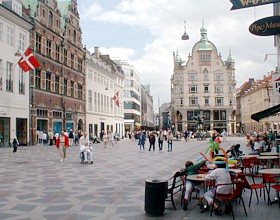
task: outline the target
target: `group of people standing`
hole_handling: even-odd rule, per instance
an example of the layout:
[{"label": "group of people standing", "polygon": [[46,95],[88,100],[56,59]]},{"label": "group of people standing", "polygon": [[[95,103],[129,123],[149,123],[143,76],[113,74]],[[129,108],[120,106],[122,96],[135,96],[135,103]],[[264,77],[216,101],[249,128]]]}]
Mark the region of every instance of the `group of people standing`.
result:
[{"label": "group of people standing", "polygon": [[174,137],[171,130],[168,131],[166,135],[165,136],[162,130],[157,131],[159,132],[151,131],[146,132],[145,130],[141,130],[140,133],[137,134],[137,136],[136,140],[138,140],[139,150],[140,152],[145,150],[145,145],[147,138],[148,140],[150,145],[149,147],[149,151],[153,150],[154,152],[155,150],[155,145],[157,141],[158,143],[158,148],[160,152],[163,150],[163,145],[164,141],[167,141],[168,147],[168,151],[166,152],[172,152],[173,148],[173,145]]}]

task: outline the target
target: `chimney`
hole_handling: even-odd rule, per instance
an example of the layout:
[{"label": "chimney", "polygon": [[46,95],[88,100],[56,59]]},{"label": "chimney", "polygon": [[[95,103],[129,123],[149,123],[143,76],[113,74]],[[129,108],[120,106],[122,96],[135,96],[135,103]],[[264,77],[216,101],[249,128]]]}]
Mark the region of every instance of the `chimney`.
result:
[{"label": "chimney", "polygon": [[99,47],[94,47],[94,51],[95,57],[99,59]]}]

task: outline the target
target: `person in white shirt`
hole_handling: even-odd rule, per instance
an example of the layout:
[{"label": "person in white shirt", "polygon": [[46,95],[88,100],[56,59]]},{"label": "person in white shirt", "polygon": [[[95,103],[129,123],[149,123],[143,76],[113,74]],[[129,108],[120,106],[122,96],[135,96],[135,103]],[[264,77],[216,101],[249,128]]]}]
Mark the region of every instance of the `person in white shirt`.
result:
[{"label": "person in white shirt", "polygon": [[[215,180],[215,185],[220,184],[228,184],[230,185],[225,185],[219,186],[216,188],[214,188],[206,192],[205,191],[204,197],[207,202],[208,205],[212,205],[214,202],[215,213],[218,214],[221,212],[221,207],[215,202],[213,200],[215,192],[223,194],[228,194],[232,193],[232,191],[231,178],[229,173],[226,169],[226,163],[222,161],[218,161],[217,159],[216,169],[209,173],[210,174],[205,175],[205,180]],[[204,206],[204,208],[207,208],[207,206]]]},{"label": "person in white shirt", "polygon": [[87,133],[85,131],[84,134],[80,137],[79,141],[80,149],[80,153],[81,151],[84,155],[84,163],[87,163],[88,161],[88,153],[90,158],[89,159],[92,164],[93,162],[93,150],[91,146],[90,145],[89,137]]}]

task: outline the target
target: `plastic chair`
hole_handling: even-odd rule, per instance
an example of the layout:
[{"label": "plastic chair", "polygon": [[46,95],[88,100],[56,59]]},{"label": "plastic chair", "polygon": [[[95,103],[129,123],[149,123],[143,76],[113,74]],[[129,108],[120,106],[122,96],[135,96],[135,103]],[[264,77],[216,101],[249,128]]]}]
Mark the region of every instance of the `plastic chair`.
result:
[{"label": "plastic chair", "polygon": [[[215,187],[226,185],[231,185],[235,188],[233,192],[233,193],[228,194],[224,194],[218,193],[215,191],[214,197],[213,201],[214,201],[218,198],[222,200],[228,201],[232,206],[232,201],[237,199],[241,199],[239,200],[242,201],[243,206],[246,216],[248,216],[247,213],[244,203],[244,201],[242,197],[242,193],[244,189],[244,181],[235,181],[234,183],[226,184],[217,184]],[[213,211],[214,207],[214,203],[211,208],[211,211],[210,216],[212,216]],[[232,216],[234,220],[235,218],[234,213],[232,207]]]},{"label": "plastic chair", "polygon": [[[279,197],[280,186],[279,184],[276,184],[277,183],[278,183],[276,177],[276,175],[272,174],[263,174],[265,173],[262,174],[263,180],[264,185],[265,183],[266,190],[268,194],[268,204],[272,204],[272,203],[270,199],[270,188],[272,188],[276,190],[278,199],[279,207],[280,209],[280,195]],[[275,186],[270,184],[274,184],[275,183]]]},{"label": "plastic chair", "polygon": [[255,157],[251,158],[244,158],[242,161],[243,168],[244,170],[245,175],[246,173],[246,168],[248,168],[251,176],[252,175],[253,175],[255,167],[257,167],[258,163],[258,159]]},{"label": "plastic chair", "polygon": [[[239,173],[238,176],[239,179],[243,181],[244,181],[244,188],[247,189],[251,190],[251,192],[249,202],[249,207],[250,209],[251,202],[253,191],[254,190],[255,190],[256,198],[257,196],[257,200],[259,203],[258,192],[257,194],[257,189],[260,189],[260,197],[261,195],[261,189],[265,190],[265,185],[263,184],[256,184],[253,177],[252,176],[253,180],[253,184],[249,184],[249,182],[248,182],[246,177],[243,173]],[[264,194],[264,201],[265,199],[265,192]]]}]

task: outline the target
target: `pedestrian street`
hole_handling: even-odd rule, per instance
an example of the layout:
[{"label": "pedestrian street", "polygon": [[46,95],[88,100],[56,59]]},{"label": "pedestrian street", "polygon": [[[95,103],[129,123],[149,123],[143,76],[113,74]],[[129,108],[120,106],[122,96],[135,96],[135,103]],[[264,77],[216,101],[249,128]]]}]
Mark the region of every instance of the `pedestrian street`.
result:
[{"label": "pedestrian street", "polygon": [[[67,150],[67,161],[60,162],[59,152],[55,146],[44,146],[40,145],[23,147],[18,147],[18,152],[13,154],[11,148],[0,148],[0,220],[79,220],[94,219],[101,220],[112,219],[116,220],[153,219],[231,219],[231,215],[216,216],[210,217],[210,213],[201,213],[194,198],[191,202],[189,210],[184,211],[180,205],[180,194],[176,200],[177,210],[173,210],[170,202],[165,203],[165,214],[161,217],[156,218],[147,216],[144,209],[145,193],[145,182],[148,178],[167,179],[176,171],[183,167],[186,160],[196,161],[200,156],[199,151],[205,152],[209,145],[208,140],[187,142],[183,141],[174,141],[173,152],[167,152],[167,143],[164,141],[163,152],[159,152],[157,146],[155,152],[149,150],[146,143],[144,152],[139,152],[139,147],[135,141],[127,140],[122,140],[112,147],[104,148],[102,143],[94,144],[94,164],[79,164],[79,148],[75,146]],[[270,216],[279,216],[279,208],[276,204],[269,208],[261,197],[259,205],[253,199],[251,209],[247,208],[248,214],[247,219],[259,219],[260,215],[264,219],[268,219],[268,211]],[[227,142],[222,143],[221,146],[227,149],[233,144],[240,143],[243,151],[247,150],[245,137],[229,137]],[[235,212],[236,218],[240,219],[245,217],[242,207],[238,206]],[[249,192],[246,191],[245,204],[248,205]]]}]

